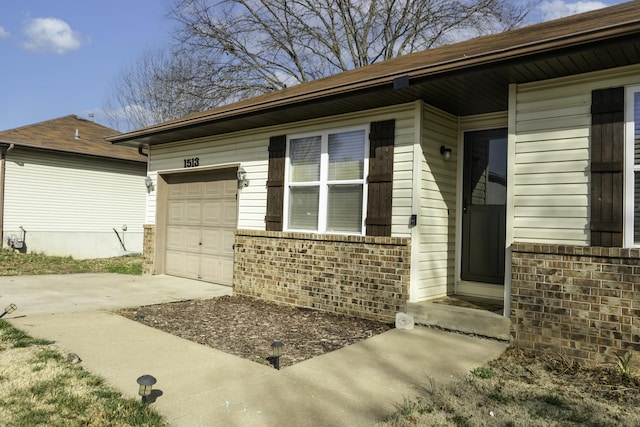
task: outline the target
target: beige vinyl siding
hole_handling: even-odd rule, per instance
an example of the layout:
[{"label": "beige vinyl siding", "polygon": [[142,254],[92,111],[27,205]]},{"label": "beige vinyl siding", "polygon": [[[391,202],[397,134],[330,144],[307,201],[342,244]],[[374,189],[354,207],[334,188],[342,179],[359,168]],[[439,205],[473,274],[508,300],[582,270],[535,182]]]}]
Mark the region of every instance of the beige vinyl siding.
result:
[{"label": "beige vinyl siding", "polygon": [[515,152],[513,237],[515,241],[583,245],[589,245],[589,222],[590,210],[589,201],[591,101],[591,92],[596,89],[636,83],[640,81],[638,74],[640,67],[634,66],[610,71],[594,73],[516,86]]},{"label": "beige vinyl siding", "polygon": [[[157,194],[156,192],[158,179],[156,171],[148,171],[147,176],[152,179],[153,185],[152,189],[148,191],[145,197],[145,215],[144,224],[155,224],[156,212],[156,205],[155,201]],[[153,149],[149,154],[149,159],[153,158],[154,152]]]},{"label": "beige vinyl siding", "polygon": [[[422,157],[419,161],[421,173],[420,182],[420,206],[418,222],[418,242],[413,242],[420,248],[417,257],[412,279],[413,284],[411,299],[415,301],[444,296],[453,289],[455,269],[455,229],[456,207],[458,124],[456,117],[429,106],[425,106],[423,116],[422,143]],[[452,149],[451,159],[447,160],[439,153],[442,145]]]},{"label": "beige vinyl siding", "polygon": [[415,128],[417,122],[416,117],[416,105],[420,104],[410,104],[410,108],[391,116],[396,119],[395,126],[393,191],[392,224],[392,235],[398,237],[411,237],[411,229],[409,225],[410,216],[414,213],[414,179],[413,175],[414,167],[414,144],[417,142]]},{"label": "beige vinyl siding", "polygon": [[5,235],[20,235],[20,225],[27,230],[27,246],[29,251],[43,252],[53,255],[71,255],[78,258],[89,258],[121,255],[123,251],[112,228],[122,231],[123,224],[127,226],[125,245],[129,251],[141,252],[146,190],[144,180],[146,164],[92,157],[24,149],[18,147],[8,153],[6,163],[4,229]]},{"label": "beige vinyl siding", "polygon": [[[239,215],[237,228],[263,230],[265,226],[264,218],[266,211],[266,184],[268,168],[268,145],[270,137],[276,135],[305,133],[310,131],[357,126],[380,120],[396,119],[396,127],[392,232],[393,236],[410,236],[408,222],[412,204],[412,167],[413,163],[412,148],[414,141],[414,103],[397,107],[380,109],[302,122],[288,125],[234,133],[152,147],[149,166],[150,176],[155,179],[158,172],[199,170],[227,165],[244,169],[249,183],[248,187],[239,190],[238,205]],[[147,199],[146,222],[155,224],[155,191]],[[185,169],[183,159],[199,157],[199,168]]]}]

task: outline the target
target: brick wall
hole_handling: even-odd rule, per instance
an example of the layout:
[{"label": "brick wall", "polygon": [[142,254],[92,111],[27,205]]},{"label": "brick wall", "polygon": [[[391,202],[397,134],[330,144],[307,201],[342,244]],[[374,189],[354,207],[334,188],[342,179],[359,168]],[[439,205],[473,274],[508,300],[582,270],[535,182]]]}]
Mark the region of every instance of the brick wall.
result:
[{"label": "brick wall", "polygon": [[142,226],[144,231],[143,238],[143,274],[154,274],[154,264],[155,242],[155,225],[148,225],[146,224]]},{"label": "brick wall", "polygon": [[511,314],[514,342],[519,347],[536,351],[551,350],[591,364],[617,362],[616,352],[640,351],[640,249],[629,249],[514,243],[512,247],[512,297]]},{"label": "brick wall", "polygon": [[235,240],[234,289],[236,293],[260,298],[284,304],[308,307],[325,311],[393,323],[397,311],[404,311],[408,297],[410,272],[410,239],[385,237],[344,236],[245,230],[237,230]]}]

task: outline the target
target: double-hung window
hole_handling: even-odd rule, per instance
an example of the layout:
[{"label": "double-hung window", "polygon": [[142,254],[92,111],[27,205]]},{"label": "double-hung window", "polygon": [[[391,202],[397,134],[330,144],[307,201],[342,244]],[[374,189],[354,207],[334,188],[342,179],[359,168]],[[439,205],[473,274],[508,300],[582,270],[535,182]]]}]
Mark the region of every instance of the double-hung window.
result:
[{"label": "double-hung window", "polygon": [[624,228],[625,246],[629,247],[640,246],[640,85],[626,88],[625,101],[625,126],[625,216],[625,226]]},{"label": "double-hung window", "polygon": [[367,154],[367,129],[362,127],[332,131],[317,132],[301,135],[292,135],[287,138],[287,163],[285,173],[284,221],[286,230],[322,233],[356,234],[360,235],[364,234],[364,217],[366,198],[365,172],[368,167]]}]

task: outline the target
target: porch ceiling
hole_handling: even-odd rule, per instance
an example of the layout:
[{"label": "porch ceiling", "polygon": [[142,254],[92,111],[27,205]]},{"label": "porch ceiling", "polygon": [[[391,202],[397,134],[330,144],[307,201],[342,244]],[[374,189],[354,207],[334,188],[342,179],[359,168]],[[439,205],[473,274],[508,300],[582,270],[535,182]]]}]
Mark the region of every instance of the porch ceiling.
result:
[{"label": "porch ceiling", "polygon": [[[153,145],[334,115],[422,100],[454,115],[462,116],[508,110],[508,84],[530,82],[612,68],[640,63],[640,3],[633,2],[606,9],[598,17],[594,12],[456,44],[399,58],[294,87],[137,131],[107,138],[111,142],[126,145]],[[394,80],[408,76],[409,86],[394,90]],[[621,23],[622,16],[629,19]]]}]

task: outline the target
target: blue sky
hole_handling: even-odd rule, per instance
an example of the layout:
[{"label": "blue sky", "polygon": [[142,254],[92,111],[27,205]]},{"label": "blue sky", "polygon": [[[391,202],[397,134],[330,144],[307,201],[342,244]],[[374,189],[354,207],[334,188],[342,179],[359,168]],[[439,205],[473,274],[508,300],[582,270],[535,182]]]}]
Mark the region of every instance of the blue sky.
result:
[{"label": "blue sky", "polygon": [[[164,46],[171,42],[170,35],[171,22],[166,19],[167,0],[111,0],[107,1],[69,0],[0,0],[0,131],[72,114],[87,118],[93,113],[97,122],[107,125],[103,111],[110,85],[124,67],[131,64],[146,50]],[[620,0],[588,1],[553,0],[538,2],[539,8],[532,16],[537,20],[557,17],[624,2]]]},{"label": "blue sky", "polygon": [[86,117],[94,112],[96,121],[106,124],[101,112],[106,100],[108,87],[123,68],[131,63],[147,49],[163,46],[170,42],[169,28],[170,23],[166,18],[166,2],[162,0],[111,0],[107,1],[53,0],[1,0],[0,8],[0,130],[8,129],[70,114]]}]

